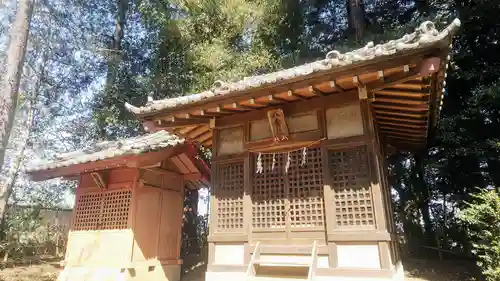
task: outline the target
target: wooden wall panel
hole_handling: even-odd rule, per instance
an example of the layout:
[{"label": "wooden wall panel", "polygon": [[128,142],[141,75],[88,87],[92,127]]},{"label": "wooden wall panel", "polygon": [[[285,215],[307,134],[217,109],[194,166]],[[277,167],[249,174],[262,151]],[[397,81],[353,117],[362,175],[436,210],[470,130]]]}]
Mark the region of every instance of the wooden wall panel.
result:
[{"label": "wooden wall panel", "polygon": [[244,140],[244,129],[242,125],[238,127],[234,127],[230,128],[220,129],[219,134],[218,151],[218,155],[225,155],[238,153],[243,152],[244,148],[243,144]]},{"label": "wooden wall panel", "polygon": [[162,187],[165,189],[177,191],[181,191],[180,190],[182,186],[182,178],[179,176],[168,175],[164,175],[163,178],[163,179]]},{"label": "wooden wall panel", "polygon": [[312,112],[307,112],[287,117],[287,121],[288,125],[290,134],[291,133],[296,133],[317,130],[319,127],[318,120],[316,111],[310,111]]},{"label": "wooden wall panel", "polygon": [[261,119],[263,120],[253,121],[255,122],[250,122],[250,141],[262,140],[265,139],[272,138],[272,134],[268,119]]},{"label": "wooden wall panel", "polygon": [[133,261],[142,261],[154,258],[157,256],[157,238],[158,234],[157,227],[160,215],[160,201],[161,197],[160,194],[161,190],[154,188],[140,188],[137,193],[137,201],[135,228],[133,229],[134,233]]},{"label": "wooden wall panel", "polygon": [[347,106],[331,108],[326,110],[327,133],[328,139],[336,139],[349,137],[362,135],[364,134],[363,123],[360,106],[359,104],[352,104]]},{"label": "wooden wall panel", "polygon": [[159,173],[146,170],[141,170],[140,176],[140,180],[142,180],[145,185],[149,185],[155,187],[162,187],[162,174]]},{"label": "wooden wall panel", "polygon": [[110,184],[123,183],[132,182],[134,179],[134,177],[136,169],[132,168],[116,168],[118,169],[114,169],[110,170],[108,177],[108,183]]},{"label": "wooden wall panel", "polygon": [[94,187],[98,187],[97,186],[94,181],[90,174],[82,174],[81,176],[80,174],[80,179],[79,183],[78,188],[81,192],[84,189],[90,188]]},{"label": "wooden wall panel", "polygon": [[162,199],[160,213],[159,230],[158,257],[160,259],[177,259],[180,245],[178,244],[179,236],[179,230],[181,227],[182,200],[180,192],[165,190],[162,193]]}]

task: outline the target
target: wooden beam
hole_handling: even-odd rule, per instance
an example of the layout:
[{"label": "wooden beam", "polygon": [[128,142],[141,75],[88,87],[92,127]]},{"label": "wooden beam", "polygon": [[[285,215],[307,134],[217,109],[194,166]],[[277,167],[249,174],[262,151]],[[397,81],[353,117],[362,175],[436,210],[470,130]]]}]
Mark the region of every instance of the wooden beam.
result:
[{"label": "wooden beam", "polygon": [[343,92],[346,90],[340,86],[337,84],[336,84],[335,80],[333,80],[331,81],[330,82],[331,89],[332,87],[333,89],[338,91],[339,92]]},{"label": "wooden beam", "polygon": [[416,118],[424,118],[428,117],[428,115],[424,113],[420,114],[414,113],[407,113],[394,111],[390,111],[375,109],[376,115],[377,113],[377,118],[379,118],[379,114],[383,114],[390,115],[407,117]]},{"label": "wooden beam", "polygon": [[309,86],[309,88],[308,88],[310,93],[311,93],[318,96],[323,96],[327,95],[323,92],[317,89],[313,86]]},{"label": "wooden beam", "polygon": [[378,81],[371,83],[367,84],[367,89],[370,91],[375,91],[391,87],[391,86],[396,84],[400,84],[413,79],[417,77],[419,77],[420,67],[418,66],[414,68],[409,70],[408,72],[404,72],[392,75],[388,77],[385,77],[383,81],[378,80]]},{"label": "wooden beam", "polygon": [[425,129],[428,127],[425,125],[416,125],[412,124],[398,123],[390,122],[378,121],[378,124],[385,125],[400,127],[414,128],[418,128]]},{"label": "wooden beam", "polygon": [[309,99],[301,95],[294,93],[294,91],[292,90],[288,90],[287,95],[290,97],[294,97],[301,100],[306,100]]},{"label": "wooden beam", "polygon": [[171,129],[181,127],[190,126],[194,126],[205,125],[209,124],[209,119],[205,119],[201,120],[177,120],[173,122],[162,122],[161,125],[157,125],[155,126],[159,129]]},{"label": "wooden beam", "polygon": [[[405,91],[385,90],[376,90],[378,91],[374,91],[376,97],[380,95],[386,96],[403,97],[418,98],[422,98],[430,96],[430,94],[428,93],[414,92]],[[378,102],[379,98],[377,98],[377,100]]]},{"label": "wooden beam", "polygon": [[406,136],[388,135],[385,137],[389,139],[406,140],[404,141],[419,143],[425,140],[424,138],[414,138]]},{"label": "wooden beam", "polygon": [[389,109],[405,111],[420,112],[425,112],[429,111],[429,108],[420,106],[418,107],[404,107],[400,106],[384,105],[380,104],[372,103],[372,106],[376,108]]},{"label": "wooden beam", "polygon": [[182,174],[183,179],[186,180],[201,180],[202,178],[202,177],[201,173],[192,173],[188,174]]},{"label": "wooden beam", "polygon": [[190,131],[188,134],[184,134],[190,139],[195,139],[202,135],[204,133],[209,130],[209,126],[208,125],[198,126],[195,130]]},{"label": "wooden beam", "polygon": [[395,135],[403,136],[408,137],[410,137],[418,139],[424,139],[427,137],[424,135],[418,135],[410,133],[404,132],[397,132],[384,129],[385,130],[380,129],[380,132],[390,135],[390,134]]},{"label": "wooden beam", "polygon": [[351,91],[323,97],[312,98],[310,100],[298,102],[292,102],[282,105],[259,109],[253,111],[232,116],[222,117],[216,120],[216,126],[219,127],[235,125],[247,121],[258,120],[267,118],[267,113],[270,109],[277,108],[282,108],[286,116],[298,112],[303,111],[301,112],[329,107],[333,107],[355,102],[359,101],[356,89]]},{"label": "wooden beam", "polygon": [[386,126],[380,126],[379,129],[382,130],[387,131],[404,132],[415,133],[417,134],[426,133],[426,128],[424,127],[420,127],[416,129],[405,128]]},{"label": "wooden beam", "polygon": [[212,141],[213,138],[211,138],[207,140],[204,142],[200,144],[205,147],[209,147],[211,146],[213,142]]},{"label": "wooden beam", "polygon": [[[407,119],[391,117],[376,115],[376,119],[386,120],[394,121],[398,121],[402,122],[420,124],[425,124],[428,122],[424,119]],[[377,122],[381,123],[381,121],[380,120]]]},{"label": "wooden beam", "polygon": [[205,142],[207,140],[212,137],[212,131],[209,131],[205,133],[198,137],[196,140],[197,141],[201,143]]},{"label": "wooden beam", "polygon": [[275,102],[286,103],[291,102],[285,99],[283,99],[279,97],[277,97],[273,95],[268,95],[268,100],[272,102],[274,101]]},{"label": "wooden beam", "polygon": [[189,113],[187,113],[180,117],[172,116],[171,116],[167,118],[163,118],[158,120],[159,123],[157,124],[161,125],[161,123],[166,122],[173,122],[180,121],[193,120],[191,121],[200,120],[205,120],[211,117],[203,116],[196,116]]},{"label": "wooden beam", "polygon": [[387,98],[376,98],[376,103],[382,102],[385,103],[399,104],[408,105],[427,105],[430,103],[427,101],[411,100],[407,99],[403,99]]},{"label": "wooden beam", "polygon": [[231,104],[232,108],[237,109],[238,109],[253,110],[258,108],[260,107],[256,107],[244,105],[238,102],[234,102]]},{"label": "wooden beam", "polygon": [[398,89],[409,90],[420,91],[422,90],[430,87],[431,86],[427,84],[415,83],[408,81],[407,82],[399,84],[395,84],[389,87],[384,88],[387,89]]},{"label": "wooden beam", "polygon": [[239,111],[230,110],[223,108],[223,106],[222,105],[218,105],[214,108],[208,109],[211,110],[215,110],[216,113],[221,114],[232,114],[236,112],[241,112]]}]

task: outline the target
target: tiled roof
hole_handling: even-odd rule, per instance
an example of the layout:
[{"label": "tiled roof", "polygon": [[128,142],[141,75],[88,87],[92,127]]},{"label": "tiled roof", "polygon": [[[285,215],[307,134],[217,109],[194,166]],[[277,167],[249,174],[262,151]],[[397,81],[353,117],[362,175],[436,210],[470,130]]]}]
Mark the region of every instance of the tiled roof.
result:
[{"label": "tiled roof", "polygon": [[57,168],[97,161],[126,155],[134,155],[157,150],[168,147],[172,147],[185,142],[184,140],[165,131],[160,131],[155,133],[145,135],[116,141],[107,141],[98,143],[87,149],[56,155],[54,160],[50,161],[45,161],[40,163],[36,163],[28,168],[26,172],[33,172]]},{"label": "tiled roof", "polygon": [[234,93],[252,89],[279,82],[284,81],[318,72],[326,71],[360,62],[364,62],[384,57],[406,52],[410,50],[416,50],[439,44],[449,40],[458,29],[461,20],[455,19],[449,26],[439,32],[433,23],[429,21],[422,23],[413,33],[404,35],[401,39],[393,40],[386,43],[375,45],[371,42],[362,48],[345,53],[341,53],[337,51],[330,51],[326,56],[326,58],[318,61],[271,73],[250,77],[246,77],[238,82],[228,83],[221,81],[214,82],[212,89],[204,92],[173,98],[158,100],[153,100],[150,96],[146,105],[138,107],[125,103],[126,108],[133,113],[138,115],[151,113],[165,109],[172,109],[203,100]]}]

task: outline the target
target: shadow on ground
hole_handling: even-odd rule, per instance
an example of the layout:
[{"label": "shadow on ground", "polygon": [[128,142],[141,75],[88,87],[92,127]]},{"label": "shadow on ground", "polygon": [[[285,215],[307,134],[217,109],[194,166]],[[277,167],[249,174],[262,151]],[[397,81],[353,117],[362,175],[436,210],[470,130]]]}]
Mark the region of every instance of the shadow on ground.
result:
[{"label": "shadow on ground", "polygon": [[403,261],[405,272],[405,280],[412,281],[465,281],[480,280],[478,270],[474,262],[467,260],[442,260],[444,261],[437,260],[423,259],[405,258]]}]

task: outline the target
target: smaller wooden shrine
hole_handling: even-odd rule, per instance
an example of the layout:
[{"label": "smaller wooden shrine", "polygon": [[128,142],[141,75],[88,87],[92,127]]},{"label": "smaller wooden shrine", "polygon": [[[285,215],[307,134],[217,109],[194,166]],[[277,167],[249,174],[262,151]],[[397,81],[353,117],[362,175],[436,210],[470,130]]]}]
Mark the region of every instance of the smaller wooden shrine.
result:
[{"label": "smaller wooden shrine", "polygon": [[194,145],[164,131],[147,135],[118,141],[97,143],[89,149],[58,155],[54,161],[36,165],[28,170],[31,177],[36,181],[59,177],[78,180],[71,230],[69,234],[63,272],[59,276],[59,281],[104,281],[129,280],[178,281],[180,277],[180,251],[184,193],[185,188],[196,188],[207,186],[210,179],[209,168],[197,156]]}]

